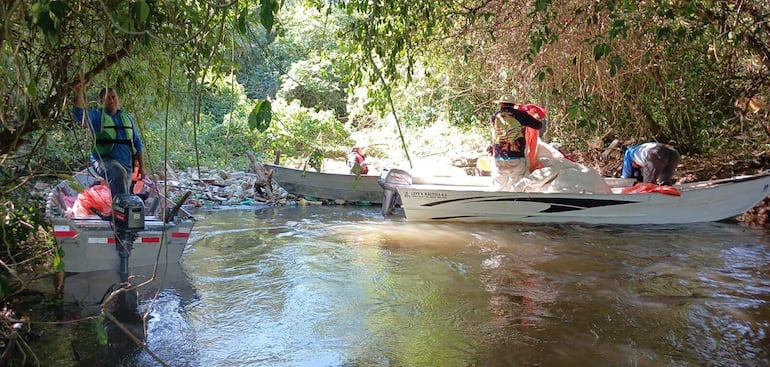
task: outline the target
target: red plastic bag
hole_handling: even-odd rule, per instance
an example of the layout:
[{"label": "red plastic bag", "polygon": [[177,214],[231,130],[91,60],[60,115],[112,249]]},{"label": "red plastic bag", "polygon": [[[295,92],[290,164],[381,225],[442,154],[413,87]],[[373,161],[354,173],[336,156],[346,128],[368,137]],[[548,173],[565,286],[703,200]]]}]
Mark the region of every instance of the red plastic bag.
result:
[{"label": "red plastic bag", "polygon": [[633,186],[623,189],[621,193],[625,194],[648,193],[658,193],[675,196],[681,196],[681,192],[676,188],[672,186],[662,186],[651,183],[639,183]]},{"label": "red plastic bag", "polygon": [[80,216],[94,215],[93,209],[95,209],[101,214],[105,216],[111,215],[111,193],[110,189],[107,185],[99,184],[83,190],[85,191],[79,193],[72,210],[73,215]]}]

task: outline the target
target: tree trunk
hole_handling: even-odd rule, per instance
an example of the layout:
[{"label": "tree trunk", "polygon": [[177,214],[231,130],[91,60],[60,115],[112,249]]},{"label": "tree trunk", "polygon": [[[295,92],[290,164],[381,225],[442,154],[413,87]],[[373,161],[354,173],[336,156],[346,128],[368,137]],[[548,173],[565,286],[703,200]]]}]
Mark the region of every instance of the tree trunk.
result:
[{"label": "tree trunk", "polygon": [[268,171],[263,164],[259,163],[253,153],[249,151],[245,152],[251,162],[251,170],[257,177],[255,184],[255,190],[264,192],[264,196],[271,202],[275,202],[275,197],[272,191],[272,171]]}]

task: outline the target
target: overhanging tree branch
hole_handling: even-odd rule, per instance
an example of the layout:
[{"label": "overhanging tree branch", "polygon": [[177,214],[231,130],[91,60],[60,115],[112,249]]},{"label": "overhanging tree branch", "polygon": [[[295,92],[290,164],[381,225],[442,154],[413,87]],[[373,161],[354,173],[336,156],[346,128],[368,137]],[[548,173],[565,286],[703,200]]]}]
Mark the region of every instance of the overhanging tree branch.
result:
[{"label": "overhanging tree branch", "polygon": [[13,152],[21,143],[25,141],[25,136],[42,128],[42,122],[60,115],[57,106],[61,105],[72,87],[79,83],[85,82],[89,82],[95,77],[123,59],[129,56],[133,45],[132,40],[125,40],[122,48],[115,52],[106,56],[90,70],[78,76],[73,77],[71,81],[55,89],[56,93],[39,103],[36,109],[46,115],[29,114],[18,128],[3,128],[0,132],[0,154],[7,154]]}]

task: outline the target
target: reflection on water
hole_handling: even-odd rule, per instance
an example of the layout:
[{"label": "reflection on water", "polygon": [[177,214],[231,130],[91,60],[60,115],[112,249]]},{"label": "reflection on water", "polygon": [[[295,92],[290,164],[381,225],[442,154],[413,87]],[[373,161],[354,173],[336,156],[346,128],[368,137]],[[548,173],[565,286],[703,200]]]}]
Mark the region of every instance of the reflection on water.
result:
[{"label": "reflection on water", "polygon": [[[147,334],[148,347],[171,366],[547,366],[604,365],[668,366],[673,365],[770,365],[770,237],[768,233],[731,224],[637,227],[427,224],[382,219],[377,207],[307,207],[207,212],[199,216],[192,243],[183,257],[182,270],[195,294],[162,293],[153,306]],[[143,351],[121,356],[120,365],[159,366]]]}]

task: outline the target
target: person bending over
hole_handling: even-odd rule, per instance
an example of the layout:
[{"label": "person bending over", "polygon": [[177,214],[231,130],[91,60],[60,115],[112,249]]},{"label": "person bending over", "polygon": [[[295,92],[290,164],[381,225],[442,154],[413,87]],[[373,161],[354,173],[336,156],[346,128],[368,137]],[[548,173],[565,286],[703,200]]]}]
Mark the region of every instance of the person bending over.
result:
[{"label": "person bending over", "polygon": [[632,178],[634,175],[634,171],[638,169],[641,173],[641,182],[671,186],[673,183],[673,176],[680,159],[680,155],[677,150],[672,147],[662,143],[654,142],[647,142],[627,148],[624,157],[621,176],[623,178]]}]

